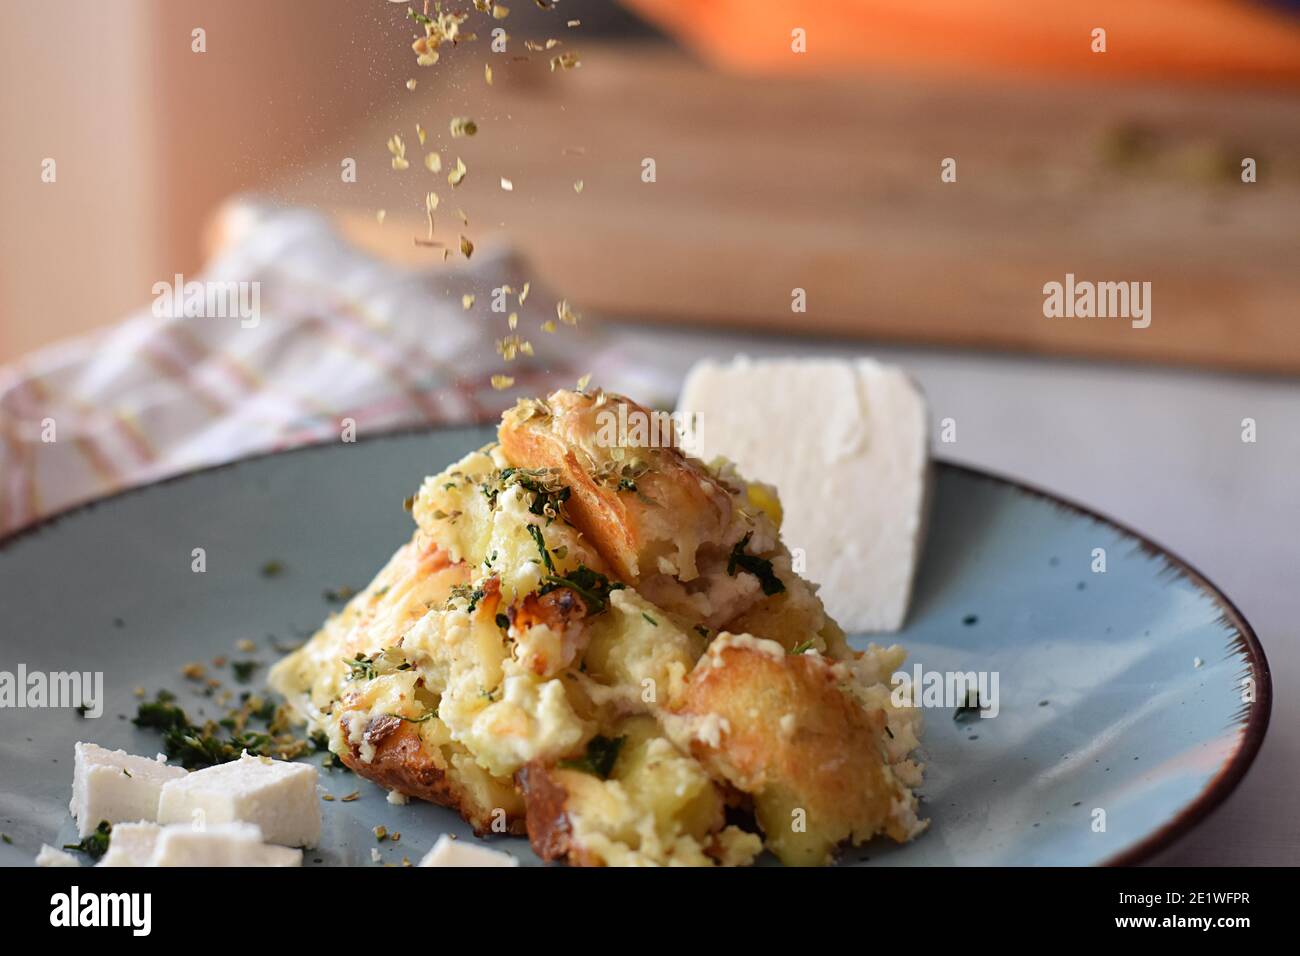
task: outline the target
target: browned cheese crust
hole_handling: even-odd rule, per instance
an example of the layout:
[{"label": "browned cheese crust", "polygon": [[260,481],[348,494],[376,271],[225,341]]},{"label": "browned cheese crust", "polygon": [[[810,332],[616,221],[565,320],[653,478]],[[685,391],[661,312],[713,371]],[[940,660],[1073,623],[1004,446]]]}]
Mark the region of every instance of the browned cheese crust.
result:
[{"label": "browned cheese crust", "polygon": [[826,861],[835,845],[846,839],[859,843],[882,831],[902,842],[910,836],[891,820],[891,806],[900,789],[886,769],[879,742],[886,726],[883,710],[867,710],[843,688],[832,664],[818,655],[777,655],[734,645],[705,656],[691,674],[677,711],[683,715],[717,720],[719,729],[716,747],[696,738],[691,745],[697,759],[754,799],[755,814],[773,849],[788,863],[820,864]]},{"label": "browned cheese crust", "polygon": [[[385,788],[453,809],[467,821],[479,836],[492,833],[494,807],[481,807],[470,793],[458,784],[448,772],[448,764],[440,748],[427,745],[421,737],[416,724],[388,715],[373,718],[365,732],[365,741],[375,747],[373,759],[367,763],[360,758],[360,744],[352,744],[341,757],[344,764],[356,774]],[[517,835],[525,834],[522,802],[504,808],[507,832]]]},{"label": "browned cheese crust", "polygon": [[[680,524],[677,531],[699,542],[718,542],[731,519],[731,497],[715,478],[673,446],[638,450],[654,462],[640,474],[635,459],[615,460],[599,440],[602,412],[615,414],[618,404],[626,404],[629,416],[648,416],[652,413],[627,399],[610,395],[599,398],[576,392],[557,392],[548,397],[549,415],[527,416],[516,410],[507,414],[498,432],[500,444],[507,457],[519,467],[556,470],[572,491],[566,507],[570,519],[591,541],[619,578],[630,582],[655,571],[657,558],[674,550],[674,530],[665,526],[665,518]],[[624,476],[635,482],[636,492],[618,486]],[[634,479],[623,473],[629,468]]]}]

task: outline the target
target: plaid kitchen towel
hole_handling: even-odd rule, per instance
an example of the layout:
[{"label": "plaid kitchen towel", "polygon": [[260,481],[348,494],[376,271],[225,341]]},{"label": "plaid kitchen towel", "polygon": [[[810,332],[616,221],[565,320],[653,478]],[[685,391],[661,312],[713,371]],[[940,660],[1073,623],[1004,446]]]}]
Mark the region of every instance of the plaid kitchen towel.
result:
[{"label": "plaid kitchen towel", "polygon": [[[671,396],[673,384],[634,364],[615,340],[585,320],[546,332],[540,326],[556,316],[557,298],[511,254],[483,249],[472,262],[433,271],[413,270],[374,260],[347,245],[322,215],[298,209],[275,209],[250,203],[238,207],[239,233],[199,277],[170,277],[154,286],[154,303],[133,317],[100,333],[47,348],[0,370],[0,535],[75,504],[136,484],[265,451],[339,438],[350,419],[357,435],[422,423],[466,423],[492,420],[519,395],[542,393],[591,373],[595,383],[640,395]],[[512,333],[531,344],[532,352],[504,361]],[[492,375],[512,376],[514,385],[495,390]],[[506,324],[510,312],[519,315],[515,331]],[[518,302],[526,281],[530,289],[522,305]]]}]

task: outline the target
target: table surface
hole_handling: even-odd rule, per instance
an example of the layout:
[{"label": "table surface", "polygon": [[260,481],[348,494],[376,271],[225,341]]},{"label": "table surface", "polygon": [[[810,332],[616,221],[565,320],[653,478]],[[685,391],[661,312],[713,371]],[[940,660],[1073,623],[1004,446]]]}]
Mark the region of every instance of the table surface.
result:
[{"label": "table surface", "polygon": [[[1300,657],[1295,624],[1300,615],[1300,594],[1295,573],[1300,506],[1300,383],[1285,380],[1029,357],[798,340],[785,337],[698,332],[655,326],[623,326],[610,330],[646,365],[682,374],[694,359],[736,355],[871,355],[905,366],[917,377],[929,398],[932,424],[949,416],[957,421],[957,442],[935,446],[939,456],[1021,479],[1087,505],[1144,533],[1194,565],[1234,601],[1255,629],[1271,665],[1275,698],[1269,732],[1252,769],[1233,795],[1209,819],[1154,861],[1164,865],[1294,865],[1300,862],[1300,823],[1289,808],[1300,781],[1300,710],[1290,689],[1300,675]],[[1252,445],[1241,440],[1243,417],[1256,419],[1258,440]]]}]

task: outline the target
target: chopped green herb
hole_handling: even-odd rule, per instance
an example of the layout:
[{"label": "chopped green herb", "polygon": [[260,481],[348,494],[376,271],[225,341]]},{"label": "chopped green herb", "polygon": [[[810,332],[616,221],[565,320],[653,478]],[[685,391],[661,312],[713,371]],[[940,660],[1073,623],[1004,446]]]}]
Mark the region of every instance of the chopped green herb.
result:
[{"label": "chopped green herb", "polygon": [[236,680],[242,683],[247,683],[252,677],[254,672],[260,663],[254,660],[246,660],[244,661],[236,661],[231,663],[232,672]]},{"label": "chopped green herb", "polygon": [[372,680],[378,675],[373,662],[368,656],[359,654],[355,658],[342,660],[350,667],[349,680]]},{"label": "chopped green herb", "polygon": [[957,722],[965,722],[973,716],[978,716],[983,709],[983,705],[980,699],[978,690],[968,690],[965,701],[955,709],[953,719]]},{"label": "chopped green herb", "polygon": [[814,648],[815,645],[813,640],[807,640],[796,645],[790,652],[793,655],[801,655],[809,650]]},{"label": "chopped green herb", "polygon": [[528,532],[533,539],[538,549],[545,567],[549,575],[555,575],[555,567],[550,554],[547,550],[542,530],[539,526],[532,524],[528,524],[527,527]]},{"label": "chopped green herb", "polygon": [[95,830],[78,843],[64,845],[64,849],[85,853],[92,859],[98,860],[108,851],[112,826],[106,821],[101,821]]},{"label": "chopped green herb", "polygon": [[615,765],[619,753],[626,738],[622,736],[613,739],[598,735],[589,740],[585,755],[581,758],[560,761],[560,766],[592,774],[606,780]]},{"label": "chopped green herb", "polygon": [[774,574],[772,561],[744,552],[753,532],[749,532],[734,547],[729,557],[727,568],[728,575],[735,576],[738,569],[748,572],[758,578],[764,594],[769,596],[785,591],[785,584]]},{"label": "chopped green herb", "polygon": [[610,592],[626,587],[621,582],[610,582],[606,576],[581,564],[577,569],[564,575],[550,574],[543,577],[543,585],[539,590],[539,594],[546,594],[558,588],[568,588],[582,597],[589,615],[599,614],[608,607]]},{"label": "chopped green herb", "polygon": [[284,572],[285,568],[284,564],[278,560],[273,559],[265,562],[261,567],[260,572],[263,577],[271,578],[279,576]]},{"label": "chopped green herb", "polygon": [[642,612],[642,617],[647,621],[653,626],[658,627],[658,622],[651,616],[648,613]]},{"label": "chopped green herb", "polygon": [[508,467],[490,476],[480,487],[488,499],[490,507],[495,508],[497,496],[512,485],[518,485],[533,496],[529,509],[530,513],[552,520],[561,515],[563,504],[570,498],[571,488],[559,481],[558,472],[552,469],[527,469]]},{"label": "chopped green herb", "polygon": [[156,700],[143,702],[138,706],[137,715],[132,721],[136,726],[168,731],[174,728],[189,726],[189,721],[183,710],[171,702],[175,698],[166,691],[159,691]]},{"label": "chopped green herb", "polygon": [[504,631],[508,631],[510,624],[509,617],[503,613],[498,613],[495,617],[495,622],[500,629]]}]

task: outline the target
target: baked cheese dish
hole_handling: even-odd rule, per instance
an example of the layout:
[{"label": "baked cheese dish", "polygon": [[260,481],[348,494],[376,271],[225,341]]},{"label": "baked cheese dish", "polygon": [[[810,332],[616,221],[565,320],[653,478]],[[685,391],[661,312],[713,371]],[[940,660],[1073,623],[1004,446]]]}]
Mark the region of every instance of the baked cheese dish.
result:
[{"label": "baked cheese dish", "polygon": [[608,424],[665,418],[612,393],[559,391],[542,400],[523,400],[504,414],[497,440],[426,480],[408,504],[417,528],[375,578],[305,644],[274,666],[270,681],[350,769],[391,790],[453,808],[480,833],[526,834],[540,857],[582,865],[745,865],[767,848],[787,865],[831,863],[837,848],[882,836],[905,842],[925,828],[917,813],[919,710],[892,700],[889,677],[904,661],[899,646],[853,651],[780,540],[781,505],[774,488],[744,479],[724,460],[707,464],[683,454],[670,439],[653,446],[612,435]]}]

